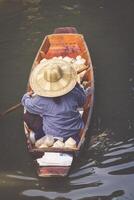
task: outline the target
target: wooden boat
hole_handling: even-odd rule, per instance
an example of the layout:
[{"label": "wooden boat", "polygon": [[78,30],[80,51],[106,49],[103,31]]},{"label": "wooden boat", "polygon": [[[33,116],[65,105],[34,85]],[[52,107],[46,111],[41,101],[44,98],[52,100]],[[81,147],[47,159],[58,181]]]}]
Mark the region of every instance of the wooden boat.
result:
[{"label": "wooden boat", "polygon": [[[33,157],[34,161],[36,165],[38,176],[43,177],[64,176],[68,175],[74,159],[77,156],[83,145],[85,140],[85,135],[90,124],[91,115],[93,106],[94,98],[94,92],[92,92],[87,98],[86,102],[83,108],[81,108],[82,115],[85,125],[84,129],[80,133],[81,138],[79,143],[76,148],[71,149],[69,148],[57,148],[53,147],[45,148],[37,148],[30,142],[29,136],[30,130],[24,121],[24,126],[25,134],[27,138],[28,146],[29,151]],[[73,27],[65,27],[61,28],[56,28],[53,34],[47,35],[43,41],[41,46],[34,60],[32,68],[36,67],[40,62],[43,58],[49,59],[55,57],[61,56],[63,57],[67,56],[73,58],[77,58],[75,57],[79,55],[86,60],[85,64],[86,68],[84,76],[84,81],[87,81],[89,87],[92,87],[92,91],[94,91],[94,77],[92,64],[90,55],[86,44],[84,38],[82,34],[78,34],[76,29]],[[28,82],[27,91],[30,91],[30,86]],[[84,70],[80,69],[78,73]]]}]

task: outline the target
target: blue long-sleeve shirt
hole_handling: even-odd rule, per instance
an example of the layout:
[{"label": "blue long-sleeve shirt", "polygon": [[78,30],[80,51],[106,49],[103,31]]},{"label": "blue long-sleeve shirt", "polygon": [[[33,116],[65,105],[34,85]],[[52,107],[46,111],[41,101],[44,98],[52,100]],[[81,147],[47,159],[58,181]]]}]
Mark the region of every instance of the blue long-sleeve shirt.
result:
[{"label": "blue long-sleeve shirt", "polygon": [[22,104],[26,109],[28,111],[31,113],[40,115],[43,119],[43,130],[45,134],[53,135],[55,137],[62,137],[64,138],[72,136],[78,133],[80,130],[84,125],[83,121],[79,112],[77,109],[83,106],[86,100],[86,95],[83,89],[77,84],[76,84],[75,88],[67,94],[60,97],[60,102],[55,102],[53,98],[49,97],[44,97],[36,95],[37,96],[31,97],[26,93],[23,97],[22,100]]}]

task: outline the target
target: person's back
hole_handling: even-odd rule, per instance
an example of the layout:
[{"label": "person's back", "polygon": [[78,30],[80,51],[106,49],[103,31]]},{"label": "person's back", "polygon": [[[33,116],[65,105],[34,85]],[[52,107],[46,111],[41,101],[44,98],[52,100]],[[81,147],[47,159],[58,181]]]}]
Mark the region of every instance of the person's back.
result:
[{"label": "person's back", "polygon": [[82,88],[77,84],[77,86],[71,91],[65,95],[62,96],[55,99],[56,98],[48,97],[43,97],[39,96],[33,97],[32,101],[26,103],[25,100],[25,96],[23,99],[23,104],[28,105],[28,106],[27,110],[31,113],[36,113],[40,114],[43,118],[43,130],[45,134],[51,135],[55,137],[61,137],[66,138],[74,135],[79,133],[80,129],[83,128],[83,122],[80,114],[78,110],[79,107],[82,107],[85,102],[86,97],[84,92]]}]

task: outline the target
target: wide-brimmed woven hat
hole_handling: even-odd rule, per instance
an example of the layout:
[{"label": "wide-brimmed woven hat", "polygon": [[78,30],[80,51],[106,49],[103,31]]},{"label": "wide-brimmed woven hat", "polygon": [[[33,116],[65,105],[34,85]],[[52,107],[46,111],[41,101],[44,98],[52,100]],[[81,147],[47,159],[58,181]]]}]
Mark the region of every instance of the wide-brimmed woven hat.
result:
[{"label": "wide-brimmed woven hat", "polygon": [[61,96],[68,93],[70,91],[75,87],[77,80],[77,75],[76,71],[73,67],[72,64],[66,61],[55,58],[51,58],[53,59],[50,59],[45,62],[41,63],[32,70],[30,77],[30,85],[32,89],[37,95],[47,97],[56,97]]}]

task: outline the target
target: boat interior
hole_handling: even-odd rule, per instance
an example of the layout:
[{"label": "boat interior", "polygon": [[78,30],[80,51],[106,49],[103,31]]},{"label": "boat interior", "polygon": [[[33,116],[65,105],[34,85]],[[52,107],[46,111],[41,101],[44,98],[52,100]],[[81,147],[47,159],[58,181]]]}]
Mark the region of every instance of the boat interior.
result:
[{"label": "boat interior", "polygon": [[[91,59],[86,45],[82,35],[80,34],[52,34],[50,35],[49,35],[45,38],[35,59],[33,67],[36,67],[38,63],[39,64],[41,60],[45,58],[48,59],[55,57],[61,56],[63,57],[67,56],[73,58],[77,58],[75,57],[80,56],[85,59],[85,65],[89,66],[89,67],[85,72],[84,77],[84,81],[88,82],[88,87],[94,87],[93,78],[93,73]],[[85,128],[80,133],[81,139],[76,149],[61,149],[53,148],[37,149],[34,147],[31,148],[31,151],[63,151],[67,152],[72,151],[78,151],[83,141],[84,137],[89,125],[89,120],[91,113],[93,101],[93,95],[89,95],[89,96],[86,103],[82,109],[80,111],[85,124]]]},{"label": "boat interior", "polygon": [[75,57],[79,55],[86,60],[86,63],[84,64],[89,65],[87,64],[91,63],[90,57],[89,57],[86,45],[81,34],[51,34],[46,37],[44,42],[42,46],[41,47],[38,57],[37,62],[39,63],[41,59],[45,58],[48,59],[53,58],[51,57],[56,57],[60,56],[64,57],[67,56],[73,58],[77,58]]}]

